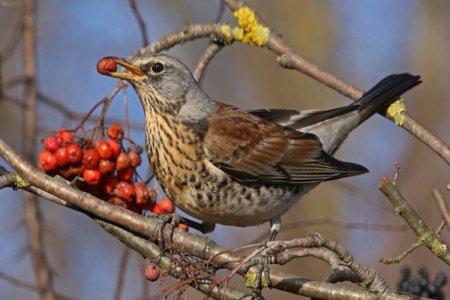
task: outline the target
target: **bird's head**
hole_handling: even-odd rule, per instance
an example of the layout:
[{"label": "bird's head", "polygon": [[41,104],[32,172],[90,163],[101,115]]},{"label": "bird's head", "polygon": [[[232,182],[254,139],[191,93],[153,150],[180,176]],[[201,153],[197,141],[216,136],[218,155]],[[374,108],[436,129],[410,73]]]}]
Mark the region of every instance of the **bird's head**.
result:
[{"label": "bird's head", "polygon": [[[106,57],[100,60],[97,66],[99,73],[109,76],[126,80],[133,86],[141,101],[145,110],[152,108],[158,113],[168,113],[179,116],[188,120],[202,118],[202,111],[206,110],[208,111],[213,102],[207,95],[202,92],[189,69],[183,63],[177,59],[166,55],[159,54],[149,56],[127,59],[116,57]],[[117,65],[124,67],[123,71],[117,71]]]}]

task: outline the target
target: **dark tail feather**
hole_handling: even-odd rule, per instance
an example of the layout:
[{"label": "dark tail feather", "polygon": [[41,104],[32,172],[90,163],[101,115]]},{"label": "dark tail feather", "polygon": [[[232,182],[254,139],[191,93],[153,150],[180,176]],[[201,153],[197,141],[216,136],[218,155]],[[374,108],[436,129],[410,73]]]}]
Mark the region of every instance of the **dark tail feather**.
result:
[{"label": "dark tail feather", "polygon": [[415,86],[421,83],[420,76],[416,76],[406,73],[394,74],[388,76],[383,79],[368,91],[358,100],[353,105],[360,105],[361,118],[360,123],[364,122],[368,118],[372,115],[378,112],[385,115],[387,107],[397,100],[404,93]]}]

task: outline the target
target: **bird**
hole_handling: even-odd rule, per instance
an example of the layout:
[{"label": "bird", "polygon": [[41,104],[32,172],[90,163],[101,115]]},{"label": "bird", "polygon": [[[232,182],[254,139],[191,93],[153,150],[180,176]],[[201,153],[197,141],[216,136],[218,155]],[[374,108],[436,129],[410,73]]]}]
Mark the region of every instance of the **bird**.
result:
[{"label": "bird", "polygon": [[[201,89],[187,66],[175,58],[162,53],[127,59],[113,56],[103,57],[96,67],[101,74],[128,81],[137,93],[145,114],[146,151],[152,168],[158,182],[167,196],[172,199],[178,208],[203,222],[211,232],[216,224],[244,227],[270,223],[270,241],[274,240],[281,229],[281,216],[286,212],[303,196],[322,182],[367,173],[368,169],[359,164],[338,160],[333,155],[351,131],[377,112],[384,113],[387,107],[408,90],[421,83],[420,77],[405,73],[388,75],[352,104],[332,109],[299,111],[288,109],[268,109],[246,110],[214,100]],[[123,67],[121,71],[117,71],[117,66]]]}]

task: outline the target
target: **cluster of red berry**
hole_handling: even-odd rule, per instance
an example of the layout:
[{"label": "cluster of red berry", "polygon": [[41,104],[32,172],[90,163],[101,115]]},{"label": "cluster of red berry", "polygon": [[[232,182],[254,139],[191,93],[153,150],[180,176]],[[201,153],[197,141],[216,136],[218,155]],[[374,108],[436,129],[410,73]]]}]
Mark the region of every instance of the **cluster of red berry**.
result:
[{"label": "cluster of red berry", "polygon": [[158,203],[156,203],[157,194],[155,190],[147,188],[145,184],[136,177],[136,169],[141,163],[142,147],[133,144],[126,151],[123,145],[123,128],[118,124],[113,124],[107,131],[108,139],[102,139],[92,140],[83,136],[78,136],[65,129],[61,129],[53,135],[47,137],[43,140],[44,150],[38,154],[39,169],[52,176],[59,175],[69,180],[79,177],[84,179],[76,183],[79,188],[96,196],[112,204],[124,207],[137,213],[145,215],[149,212],[161,214],[169,214],[174,212],[174,204],[170,199],[164,198]]}]

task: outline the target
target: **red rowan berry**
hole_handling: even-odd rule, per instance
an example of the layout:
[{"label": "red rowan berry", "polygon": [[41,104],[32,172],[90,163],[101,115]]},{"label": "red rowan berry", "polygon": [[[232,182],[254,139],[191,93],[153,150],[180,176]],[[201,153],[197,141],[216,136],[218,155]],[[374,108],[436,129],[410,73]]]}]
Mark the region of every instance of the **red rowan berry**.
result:
[{"label": "red rowan berry", "polygon": [[91,169],[97,169],[99,164],[100,158],[100,157],[96,150],[92,148],[88,148],[90,149],[86,149],[83,154],[83,163],[86,168]]},{"label": "red rowan berry", "polygon": [[113,155],[113,149],[111,149],[111,147],[109,143],[102,139],[100,139],[97,143],[96,150],[101,158],[104,159],[108,159],[112,157]]},{"label": "red rowan berry", "polygon": [[112,158],[117,158],[121,152],[120,145],[119,143],[111,139],[107,140],[107,142],[110,146],[112,150],[113,153]]},{"label": "red rowan berry", "polygon": [[45,138],[44,143],[44,148],[49,151],[53,153],[54,152],[60,147],[60,145],[57,141],[55,137],[50,136],[50,137]]},{"label": "red rowan berry", "polygon": [[63,128],[56,133],[56,139],[59,144],[64,146],[65,145],[72,143],[73,139],[73,136],[67,129]]},{"label": "red rowan berry", "polygon": [[60,147],[54,154],[55,158],[56,157],[58,165],[62,167],[68,164],[70,160],[68,149],[65,147]]},{"label": "red rowan berry", "polygon": [[129,167],[131,162],[129,156],[126,154],[128,153],[121,152],[117,158],[116,163],[116,168],[119,172],[121,170]]},{"label": "red rowan berry", "polygon": [[123,179],[121,180],[126,180],[126,181],[131,179],[135,173],[135,168],[130,166],[124,169],[118,170],[117,173],[118,178]]},{"label": "red rowan berry", "polygon": [[83,172],[83,177],[88,185],[96,185],[100,182],[101,176],[100,172],[97,170],[89,169],[85,169]]},{"label": "red rowan berry", "polygon": [[112,59],[101,59],[97,64],[97,69],[98,73],[103,74],[109,72],[113,72],[117,71],[117,63]]},{"label": "red rowan berry", "polygon": [[134,185],[136,193],[136,203],[140,205],[144,205],[145,204],[149,201],[150,197],[149,191],[145,185],[146,184],[144,184],[140,182],[136,182]]},{"label": "red rowan berry", "polygon": [[166,197],[162,199],[161,200],[159,203],[160,208],[161,207],[162,214],[169,214],[174,213],[175,207],[174,209],[174,204],[171,199],[170,199]]},{"label": "red rowan berry", "polygon": [[114,161],[113,163],[112,161],[105,159],[101,159],[99,163],[98,169],[100,172],[100,173],[104,175],[105,174],[111,173],[114,171],[115,167]]},{"label": "red rowan berry", "polygon": [[55,170],[58,166],[57,160],[55,156],[49,151],[45,150],[40,153],[38,157],[39,165],[40,168],[45,171],[50,171]]},{"label": "red rowan berry", "polygon": [[72,164],[76,164],[80,162],[83,156],[83,152],[81,148],[76,144],[71,144],[67,146],[67,148],[69,156],[69,163]]},{"label": "red rowan berry", "polygon": [[113,124],[108,128],[107,133],[108,137],[116,141],[118,141],[122,140],[124,131],[120,124],[116,123],[114,124]]},{"label": "red rowan berry", "polygon": [[150,281],[155,281],[159,279],[160,275],[160,269],[158,266],[151,264],[145,268],[145,278],[149,280]]},{"label": "red rowan berry", "polygon": [[128,152],[128,154],[130,161],[131,166],[136,167],[140,165],[142,161],[142,160],[139,154],[135,151],[132,150]]},{"label": "red rowan berry", "polygon": [[134,186],[124,181],[120,181],[116,186],[116,187],[114,191],[114,195],[115,195],[126,201],[132,201],[133,197],[136,195]]}]

